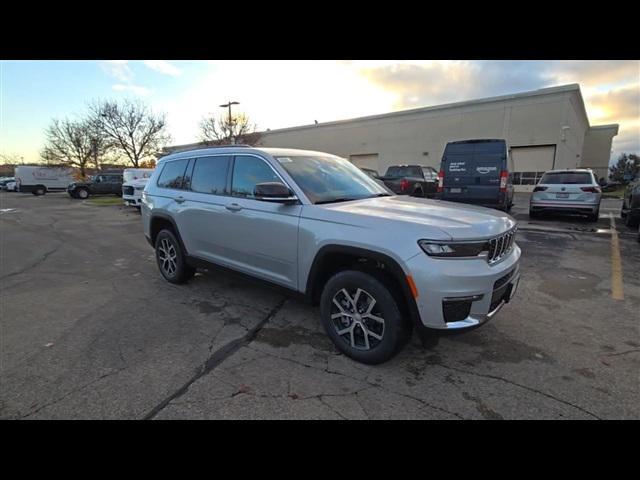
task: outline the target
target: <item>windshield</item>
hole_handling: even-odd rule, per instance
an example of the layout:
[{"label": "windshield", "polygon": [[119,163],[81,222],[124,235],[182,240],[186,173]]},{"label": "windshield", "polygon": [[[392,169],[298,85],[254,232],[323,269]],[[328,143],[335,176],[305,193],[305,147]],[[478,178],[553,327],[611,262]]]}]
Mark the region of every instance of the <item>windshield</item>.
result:
[{"label": "windshield", "polygon": [[327,203],[376,197],[389,195],[386,189],[346,159],[332,156],[289,156],[287,157],[276,157],[277,160],[303,191],[312,203]]},{"label": "windshield", "polygon": [[592,184],[592,179],[590,173],[584,172],[558,172],[556,173],[545,173],[541,179],[539,183],[542,184]]}]

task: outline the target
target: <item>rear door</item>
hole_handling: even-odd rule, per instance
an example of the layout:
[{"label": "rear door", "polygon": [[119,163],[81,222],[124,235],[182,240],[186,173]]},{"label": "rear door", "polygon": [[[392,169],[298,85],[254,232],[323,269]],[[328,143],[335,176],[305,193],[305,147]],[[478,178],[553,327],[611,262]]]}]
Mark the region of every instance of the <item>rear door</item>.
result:
[{"label": "rear door", "polygon": [[481,204],[496,204],[500,202],[500,173],[506,165],[506,151],[502,142],[480,142],[473,143],[450,144],[445,151],[442,164],[444,175],[443,185],[444,189],[442,199]]}]

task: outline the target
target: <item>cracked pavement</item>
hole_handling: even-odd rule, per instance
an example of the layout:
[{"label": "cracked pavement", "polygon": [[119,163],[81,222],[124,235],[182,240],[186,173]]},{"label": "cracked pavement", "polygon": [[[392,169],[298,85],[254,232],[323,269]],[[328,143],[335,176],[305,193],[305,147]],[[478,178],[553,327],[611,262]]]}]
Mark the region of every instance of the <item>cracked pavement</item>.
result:
[{"label": "cracked pavement", "polygon": [[[619,224],[625,299],[617,302],[611,299],[609,235],[531,231],[519,231],[518,241],[523,251],[522,278],[516,298],[486,326],[468,333],[431,338],[424,346],[416,336],[392,361],[376,366],[361,365],[338,353],[320,327],[318,309],[263,286],[218,272],[201,272],[185,286],[167,284],[157,271],[152,250],[143,237],[139,214],[133,208],[92,206],[59,193],[36,196],[0,192],[0,207],[10,209],[0,215],[0,419],[572,419],[611,419],[640,418],[640,248],[632,234]],[[585,226],[567,219],[547,221],[551,226]],[[516,208],[516,219],[526,221]]]}]

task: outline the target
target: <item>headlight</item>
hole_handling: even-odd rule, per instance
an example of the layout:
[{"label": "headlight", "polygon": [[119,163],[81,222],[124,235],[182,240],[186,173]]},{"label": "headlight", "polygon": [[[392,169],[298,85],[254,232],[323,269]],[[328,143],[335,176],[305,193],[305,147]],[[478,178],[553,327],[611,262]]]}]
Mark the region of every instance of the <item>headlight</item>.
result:
[{"label": "headlight", "polygon": [[476,257],[483,252],[488,252],[488,244],[486,241],[474,242],[446,242],[426,240],[421,240],[418,242],[422,250],[430,256],[447,258],[464,257]]}]

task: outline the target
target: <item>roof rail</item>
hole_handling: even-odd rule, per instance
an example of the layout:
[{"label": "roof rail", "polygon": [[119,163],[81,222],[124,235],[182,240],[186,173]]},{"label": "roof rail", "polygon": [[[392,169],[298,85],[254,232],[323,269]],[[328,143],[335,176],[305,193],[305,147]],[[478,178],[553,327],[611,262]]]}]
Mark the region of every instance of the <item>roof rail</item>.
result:
[{"label": "roof rail", "polygon": [[192,149],[209,148],[233,148],[238,147],[251,148],[251,145],[243,144],[222,145],[208,145],[204,144],[201,146],[192,148]]}]

